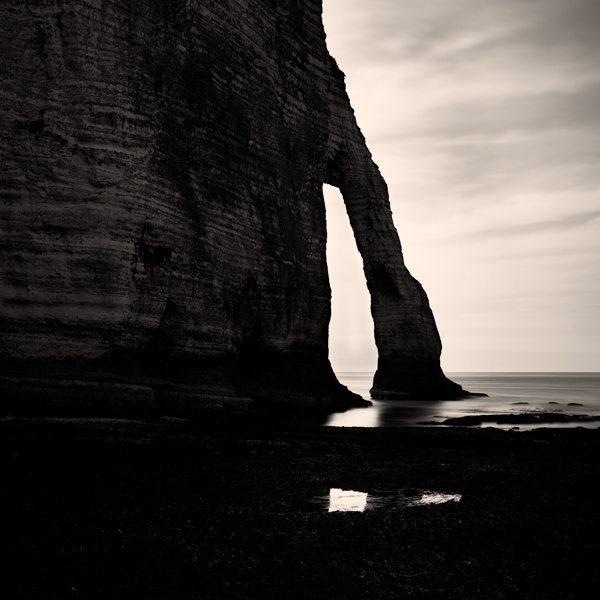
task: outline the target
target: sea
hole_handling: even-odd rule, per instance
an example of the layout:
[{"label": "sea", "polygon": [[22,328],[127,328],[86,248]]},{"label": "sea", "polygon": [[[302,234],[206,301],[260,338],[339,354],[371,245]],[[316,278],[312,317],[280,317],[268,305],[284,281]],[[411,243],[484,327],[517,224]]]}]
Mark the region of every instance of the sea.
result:
[{"label": "sea", "polygon": [[[549,413],[600,416],[600,373],[572,372],[568,373],[548,372],[539,373],[511,372],[445,373],[448,377],[470,392],[487,394],[487,397],[474,397],[461,400],[375,400],[370,398],[369,390],[372,385],[373,373],[361,372],[337,372],[338,380],[354,392],[374,403],[371,407],[354,409],[331,415],[325,425],[337,427],[397,427],[402,426],[419,427],[421,422],[437,422],[441,424],[446,418],[492,414]],[[521,431],[544,427],[579,427],[600,428],[600,421],[575,421],[570,423],[517,424]],[[514,430],[515,424],[498,424],[494,422],[488,422],[481,425]]]}]

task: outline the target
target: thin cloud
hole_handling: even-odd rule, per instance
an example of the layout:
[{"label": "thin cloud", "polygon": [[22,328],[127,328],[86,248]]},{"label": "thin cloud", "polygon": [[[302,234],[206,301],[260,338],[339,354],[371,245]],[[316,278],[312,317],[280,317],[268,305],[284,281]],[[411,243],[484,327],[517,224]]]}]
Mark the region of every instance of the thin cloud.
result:
[{"label": "thin cloud", "polygon": [[344,49],[342,60],[348,60],[359,65],[374,60],[378,62],[390,60],[426,61],[468,53],[490,56],[495,46],[502,51],[539,52],[540,56],[570,55],[577,64],[588,62],[592,64],[600,46],[597,33],[597,25],[600,20],[599,3],[595,0],[438,0],[430,2],[416,2],[408,0],[324,0],[324,17],[330,45],[353,43]]},{"label": "thin cloud", "polygon": [[[448,104],[432,112],[430,121],[412,124],[412,131],[403,128],[397,135],[426,135],[449,138],[460,141],[464,137],[474,133],[499,136],[511,131],[536,132],[568,130],[579,130],[583,134],[600,133],[600,72],[597,80],[583,89],[573,89],[566,91],[545,92],[538,94],[525,94],[502,98],[498,97],[489,102],[482,103],[474,99],[466,99],[456,104]],[[600,150],[600,139],[597,146]]]},{"label": "thin cloud", "polygon": [[447,236],[448,239],[467,241],[473,241],[482,240],[489,241],[493,238],[500,237],[504,239],[509,237],[520,236],[543,232],[554,232],[568,230],[584,226],[600,218],[600,210],[596,210],[585,213],[570,215],[557,219],[533,222],[534,223],[518,223],[496,227],[490,227],[476,231]]}]

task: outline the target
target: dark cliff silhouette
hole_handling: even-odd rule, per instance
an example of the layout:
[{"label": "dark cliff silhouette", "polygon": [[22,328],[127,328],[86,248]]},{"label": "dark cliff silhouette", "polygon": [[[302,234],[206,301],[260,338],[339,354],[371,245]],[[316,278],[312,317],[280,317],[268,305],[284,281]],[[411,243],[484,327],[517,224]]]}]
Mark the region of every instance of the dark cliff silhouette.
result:
[{"label": "dark cliff silhouette", "polygon": [[361,255],[371,296],[379,363],[372,392],[374,397],[454,397],[462,388],[446,379],[440,368],[440,340],[425,292],[407,271],[389,205],[387,187],[365,144],[346,94],[343,75],[326,49],[321,0],[250,0],[243,2],[131,0],[23,2],[10,0],[0,6],[0,130],[2,238],[0,382],[6,407],[96,413],[160,406],[167,411],[248,405],[247,398],[327,410],[365,404],[336,380],[328,359],[330,292],[325,254],[326,228],[322,183],[336,185],[342,192]]}]

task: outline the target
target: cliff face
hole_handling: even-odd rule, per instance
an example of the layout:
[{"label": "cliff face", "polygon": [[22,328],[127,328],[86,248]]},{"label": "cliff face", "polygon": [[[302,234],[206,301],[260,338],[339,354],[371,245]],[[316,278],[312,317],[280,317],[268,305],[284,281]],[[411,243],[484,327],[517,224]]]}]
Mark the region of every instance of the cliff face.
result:
[{"label": "cliff face", "polygon": [[341,73],[327,51],[318,0],[6,0],[0,8],[1,317],[0,374],[5,396],[43,409],[46,402],[77,404],[79,409],[154,403],[172,408],[243,403],[246,397],[323,407],[359,405],[363,401],[338,383],[327,360],[330,293],[325,255],[326,233],[323,181],[341,189],[365,266],[380,357],[373,396],[406,393],[456,395],[461,389],[447,380],[439,369],[440,341],[425,293],[404,267],[400,244],[392,222],[386,187],[356,124]]}]

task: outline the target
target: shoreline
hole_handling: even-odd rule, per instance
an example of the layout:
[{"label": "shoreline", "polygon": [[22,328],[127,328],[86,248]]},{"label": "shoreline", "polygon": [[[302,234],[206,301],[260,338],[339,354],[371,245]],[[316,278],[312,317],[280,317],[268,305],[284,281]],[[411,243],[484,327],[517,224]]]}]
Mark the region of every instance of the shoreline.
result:
[{"label": "shoreline", "polygon": [[[539,429],[520,433],[492,428],[343,428],[283,424],[264,416],[260,421],[221,413],[208,422],[169,418],[141,421],[122,419],[16,419],[0,421],[0,447],[4,465],[3,586],[10,598],[56,597],[174,599],[288,598],[292,590],[297,598],[390,598],[457,599],[580,597],[598,580],[597,556],[600,544],[600,512],[594,487],[600,476],[600,429]],[[460,494],[461,501],[403,509],[395,507],[358,513],[326,513],[309,500],[327,493],[330,487],[376,494],[410,488]]]}]

